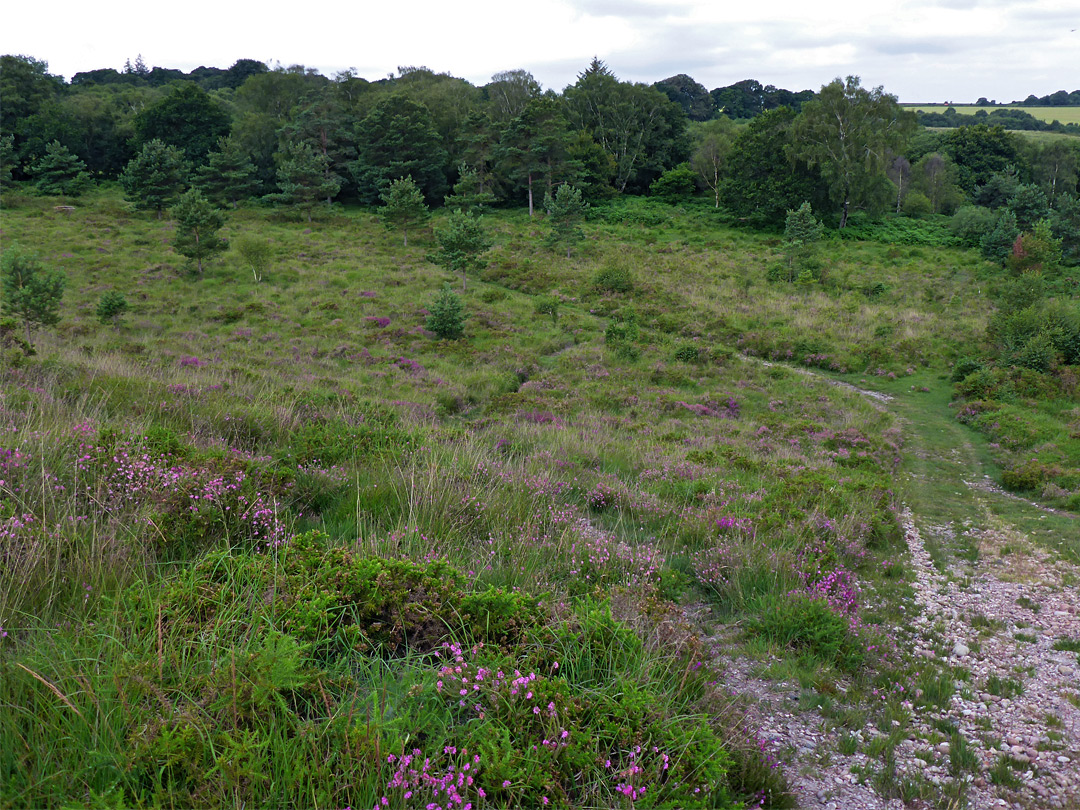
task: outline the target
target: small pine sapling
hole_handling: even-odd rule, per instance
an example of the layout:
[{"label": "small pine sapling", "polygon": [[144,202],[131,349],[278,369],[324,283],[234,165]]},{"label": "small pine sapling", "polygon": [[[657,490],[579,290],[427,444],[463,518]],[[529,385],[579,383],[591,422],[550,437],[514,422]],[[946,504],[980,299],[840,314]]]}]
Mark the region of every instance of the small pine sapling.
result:
[{"label": "small pine sapling", "polygon": [[123,294],[114,290],[103,294],[95,311],[98,321],[104,325],[112,324],[114,327],[118,327],[129,306]]},{"label": "small pine sapling", "polygon": [[211,204],[198,189],[190,189],[181,196],[177,204],[171,209],[177,223],[173,246],[178,253],[196,262],[199,276],[203,273],[203,262],[214,255],[227,249],[228,241],[216,235],[226,221],[224,215]]},{"label": "small pine sapling", "polygon": [[450,285],[446,284],[443,289],[435,298],[430,308],[426,324],[427,328],[434,333],[441,339],[448,340],[455,340],[461,338],[464,332],[464,325],[465,317],[460,297],[452,291]]},{"label": "small pine sapling", "polygon": [[46,271],[36,255],[25,252],[18,246],[13,246],[4,252],[0,265],[0,288],[2,295],[0,302],[0,312],[7,313],[22,319],[26,333],[26,342],[32,346],[32,331],[35,326],[40,327],[55,325],[60,319],[60,307],[66,281],[65,275],[59,271]]}]

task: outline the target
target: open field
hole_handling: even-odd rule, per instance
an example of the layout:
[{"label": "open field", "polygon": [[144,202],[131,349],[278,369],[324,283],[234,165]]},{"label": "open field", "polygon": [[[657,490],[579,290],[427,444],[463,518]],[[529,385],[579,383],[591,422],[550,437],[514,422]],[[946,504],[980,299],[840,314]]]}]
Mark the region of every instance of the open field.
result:
[{"label": "open field", "polygon": [[[109,186],[63,209],[33,194],[7,193],[0,238],[30,248],[68,276],[60,324],[35,334],[36,356],[5,355],[0,391],[0,806],[95,807],[681,807],[789,807],[864,791],[923,807],[955,808],[998,789],[981,776],[998,742],[956,724],[949,708],[980,690],[935,621],[916,629],[918,576],[901,521],[906,504],[924,529],[956,522],[953,542],[927,542],[943,581],[955,560],[978,560],[977,521],[1040,529],[1032,548],[1078,560],[1074,519],[1012,499],[971,495],[964,477],[998,472],[988,440],[953,418],[949,369],[958,359],[980,355],[1003,272],[964,249],[824,239],[799,282],[777,281],[789,271],[779,237],[729,228],[710,207],[627,199],[593,209],[571,258],[544,245],[547,223],[517,210],[483,217],[495,245],[466,283],[431,264],[432,231],[387,232],[368,210],[338,207],[312,223],[254,206],[229,212],[225,235],[265,241],[273,258],[261,280],[231,250],[197,276],[170,247],[174,224],[132,211]],[[427,327],[432,300],[445,283],[458,290],[467,316],[462,340],[438,340]],[[755,719],[764,681],[781,690],[801,737],[767,733]],[[108,291],[121,291],[131,307],[120,323],[101,323],[94,310]],[[1065,697],[1054,721],[1074,722]],[[891,394],[888,402],[851,386]]]},{"label": "open field", "polygon": [[944,113],[950,106],[962,115],[974,115],[979,109],[990,113],[996,110],[1018,110],[1029,114],[1036,118],[1049,123],[1057,120],[1063,124],[1074,123],[1080,123],[1080,107],[1021,106],[984,106],[956,104],[951,106],[941,105],[903,105],[904,109],[920,112]]}]

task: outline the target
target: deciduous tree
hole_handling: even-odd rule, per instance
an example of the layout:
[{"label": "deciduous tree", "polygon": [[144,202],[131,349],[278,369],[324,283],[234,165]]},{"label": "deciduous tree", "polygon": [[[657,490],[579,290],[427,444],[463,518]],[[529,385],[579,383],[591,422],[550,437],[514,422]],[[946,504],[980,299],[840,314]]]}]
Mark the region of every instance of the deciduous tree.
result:
[{"label": "deciduous tree", "polygon": [[917,127],[916,116],[900,107],[895,96],[885,93],[882,87],[869,90],[862,88],[858,77],[850,76],[844,81],[837,79],[823,87],[816,98],[804,104],[794,126],[793,151],[810,165],[818,167],[828,184],[831,198],[840,208],[840,228],[846,227],[850,207],[863,205],[871,198],[891,155],[902,153],[906,139]]}]

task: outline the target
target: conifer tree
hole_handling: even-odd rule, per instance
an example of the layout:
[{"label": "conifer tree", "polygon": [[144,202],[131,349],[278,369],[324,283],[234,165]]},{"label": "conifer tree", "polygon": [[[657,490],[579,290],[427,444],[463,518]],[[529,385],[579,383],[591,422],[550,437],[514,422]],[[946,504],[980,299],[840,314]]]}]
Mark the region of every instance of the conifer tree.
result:
[{"label": "conifer tree", "polygon": [[235,208],[240,200],[249,199],[254,196],[258,189],[257,171],[248,153],[240,147],[239,143],[231,137],[219,138],[217,150],[209,153],[207,164],[196,169],[198,177],[196,184],[209,200],[219,205],[229,204]]},{"label": "conifer tree", "polygon": [[227,249],[228,242],[216,234],[225,223],[224,215],[209,202],[198,189],[191,189],[183,194],[176,205],[171,210],[177,224],[173,247],[179,253],[196,262],[199,275],[203,274],[203,262],[214,255]]},{"label": "conifer tree", "polygon": [[547,241],[552,245],[565,245],[567,258],[570,258],[573,245],[581,241],[584,235],[580,226],[589,205],[583,201],[580,190],[567,184],[563,184],[558,187],[554,197],[549,192],[545,196],[544,205],[551,231]]},{"label": "conifer tree", "polygon": [[147,143],[136,157],[129,162],[120,178],[121,183],[125,190],[125,199],[135,203],[137,208],[154,210],[160,220],[165,208],[169,207],[184,189],[188,172],[188,165],[181,151],[177,148],[166,144],[160,140],[154,139]]},{"label": "conifer tree", "polygon": [[314,207],[322,199],[328,203],[340,190],[342,179],[331,171],[329,157],[314,151],[310,144],[303,142],[289,145],[285,151],[277,172],[280,192],[266,196],[268,200],[294,206],[306,212],[308,222],[312,221]]},{"label": "conifer tree", "polygon": [[436,230],[435,235],[439,245],[439,250],[428,256],[427,260],[452,272],[461,271],[464,291],[466,285],[467,273],[468,269],[478,269],[483,266],[482,256],[493,244],[484,231],[479,218],[467,213],[456,211],[450,215],[445,227]]},{"label": "conifer tree", "polygon": [[37,189],[46,195],[64,195],[77,196],[85,190],[90,182],[85,163],[58,141],[54,139],[46,148],[46,153],[33,166],[31,171],[36,180]]},{"label": "conifer tree", "polygon": [[789,268],[793,266],[796,260],[803,260],[808,257],[813,246],[821,237],[823,226],[814,216],[810,202],[805,202],[796,210],[789,210],[786,218],[784,238],[785,251],[787,255]]},{"label": "conifer tree", "polygon": [[11,314],[22,319],[25,326],[27,343],[32,345],[32,331],[35,326],[52,326],[60,320],[59,309],[66,281],[65,275],[59,271],[47,271],[36,255],[24,251],[16,244],[4,251],[0,264],[0,312]]},{"label": "conifer tree", "polygon": [[391,182],[380,196],[384,204],[378,215],[386,227],[394,229],[400,228],[403,235],[403,245],[407,247],[407,235],[409,227],[421,224],[429,218],[430,214],[422,192],[410,176]]}]

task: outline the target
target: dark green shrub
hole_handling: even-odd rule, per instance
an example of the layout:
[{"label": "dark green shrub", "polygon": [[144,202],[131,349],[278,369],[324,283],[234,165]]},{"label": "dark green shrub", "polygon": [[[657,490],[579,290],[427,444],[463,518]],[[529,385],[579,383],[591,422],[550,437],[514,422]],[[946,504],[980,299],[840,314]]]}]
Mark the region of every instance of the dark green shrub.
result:
[{"label": "dark green shrub", "polygon": [[621,293],[630,292],[634,286],[632,274],[629,268],[619,265],[611,265],[598,271],[593,280],[594,286],[601,291]]},{"label": "dark green shrub", "polygon": [[824,599],[796,593],[783,594],[770,594],[762,598],[753,614],[746,619],[746,626],[749,632],[763,636],[778,644],[805,650],[826,663],[848,672],[858,670],[867,660],[866,646],[853,629],[849,619],[833,611]]},{"label": "dark green shrub", "polygon": [[954,383],[961,381],[973,373],[983,368],[982,362],[968,357],[963,357],[956,362],[949,380]]},{"label": "dark green shrub", "polygon": [[465,317],[462,304],[458,295],[453,292],[447,283],[432,304],[426,324],[428,329],[441,339],[450,340],[457,340],[463,336]]},{"label": "dark green shrub", "polygon": [[128,309],[128,303],[122,293],[118,291],[110,291],[103,294],[96,308],[95,313],[99,321],[106,325],[111,324],[118,325]]}]

